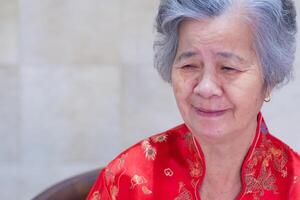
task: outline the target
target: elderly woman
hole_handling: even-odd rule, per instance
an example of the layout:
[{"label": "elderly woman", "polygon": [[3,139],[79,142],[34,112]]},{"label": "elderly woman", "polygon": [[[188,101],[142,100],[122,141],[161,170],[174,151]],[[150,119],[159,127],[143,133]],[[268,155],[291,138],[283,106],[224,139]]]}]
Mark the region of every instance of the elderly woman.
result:
[{"label": "elderly woman", "polygon": [[102,170],[87,199],[92,200],[197,200],[270,199],[275,200],[300,199],[300,157],[284,143],[270,134],[260,113],[263,103],[269,101],[272,89],[290,79],[294,59],[296,24],[294,3],[290,0],[162,0],[157,15],[157,38],[154,44],[155,56],[155,65],[164,80],[171,83],[184,124],[148,138],[124,151]]}]

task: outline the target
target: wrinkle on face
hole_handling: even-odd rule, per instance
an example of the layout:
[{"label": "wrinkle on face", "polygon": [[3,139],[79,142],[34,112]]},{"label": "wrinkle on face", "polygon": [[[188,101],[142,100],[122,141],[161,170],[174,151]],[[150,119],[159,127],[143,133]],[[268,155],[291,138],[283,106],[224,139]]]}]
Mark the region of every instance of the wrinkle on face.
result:
[{"label": "wrinkle on face", "polygon": [[[236,124],[239,128],[250,123],[255,124],[250,120],[255,119],[254,115],[258,113],[262,105],[265,96],[265,92],[262,70],[259,60],[252,47],[252,33],[250,27],[242,20],[234,15],[228,15],[205,20],[187,20],[182,22],[179,29],[179,37],[178,46],[172,70],[172,84],[176,100],[180,111],[185,121],[192,129],[220,136],[226,132],[234,132]],[[207,119],[199,117],[193,112],[193,106],[211,109],[221,109],[225,108],[229,110],[229,114],[220,120]],[[204,97],[203,91],[208,92]],[[199,86],[198,90],[194,89]]]}]

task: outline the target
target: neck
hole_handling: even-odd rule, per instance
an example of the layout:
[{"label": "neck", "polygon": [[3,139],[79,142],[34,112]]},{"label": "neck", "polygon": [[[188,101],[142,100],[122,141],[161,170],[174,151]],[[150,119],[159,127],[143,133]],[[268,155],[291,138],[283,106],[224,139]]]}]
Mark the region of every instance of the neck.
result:
[{"label": "neck", "polygon": [[198,135],[197,134],[196,138],[200,145],[205,158],[206,163],[208,168],[215,166],[213,165],[209,165],[211,161],[211,163],[222,163],[222,169],[228,165],[237,165],[241,166],[246,155],[251,145],[256,133],[257,121],[251,124],[246,128],[242,130],[227,134],[218,138],[212,138],[204,136]]},{"label": "neck", "polygon": [[200,144],[203,153],[205,158],[206,168],[206,172],[203,183],[201,187],[201,196],[204,195],[202,199],[217,199],[221,196],[224,200],[227,194],[228,199],[232,199],[236,197],[241,189],[241,176],[240,174],[242,165],[245,158],[255,136],[257,123],[253,123],[249,128],[243,130],[243,132],[229,134],[231,135],[227,138],[221,138],[215,139],[198,136],[200,137],[196,137]]}]

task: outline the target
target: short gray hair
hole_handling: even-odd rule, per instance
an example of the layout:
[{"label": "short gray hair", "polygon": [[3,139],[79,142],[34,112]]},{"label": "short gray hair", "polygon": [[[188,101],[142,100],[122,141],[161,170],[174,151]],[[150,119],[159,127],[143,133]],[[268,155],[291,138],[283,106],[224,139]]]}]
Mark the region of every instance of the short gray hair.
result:
[{"label": "short gray hair", "polygon": [[[296,45],[295,35],[297,31],[296,22],[296,13],[294,4],[292,0],[244,0],[243,5],[247,12],[246,19],[250,22],[253,34],[253,40],[254,48],[262,65],[265,85],[270,88],[272,88],[290,80],[292,76]],[[176,54],[178,41],[178,28],[181,22],[185,19],[205,19],[216,16],[219,16],[232,6],[236,0],[161,0],[156,20],[156,27],[157,35],[154,44],[154,65],[164,80],[171,83],[171,69]]]}]

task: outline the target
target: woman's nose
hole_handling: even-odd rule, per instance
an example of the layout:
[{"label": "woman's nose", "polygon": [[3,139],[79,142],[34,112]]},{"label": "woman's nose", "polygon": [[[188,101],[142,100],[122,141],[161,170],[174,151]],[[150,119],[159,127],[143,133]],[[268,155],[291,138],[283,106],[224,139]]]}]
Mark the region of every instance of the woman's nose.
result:
[{"label": "woman's nose", "polygon": [[194,93],[204,98],[208,98],[221,96],[223,92],[220,82],[217,77],[214,74],[208,73],[207,74],[203,74],[199,79],[196,86],[194,88]]}]

